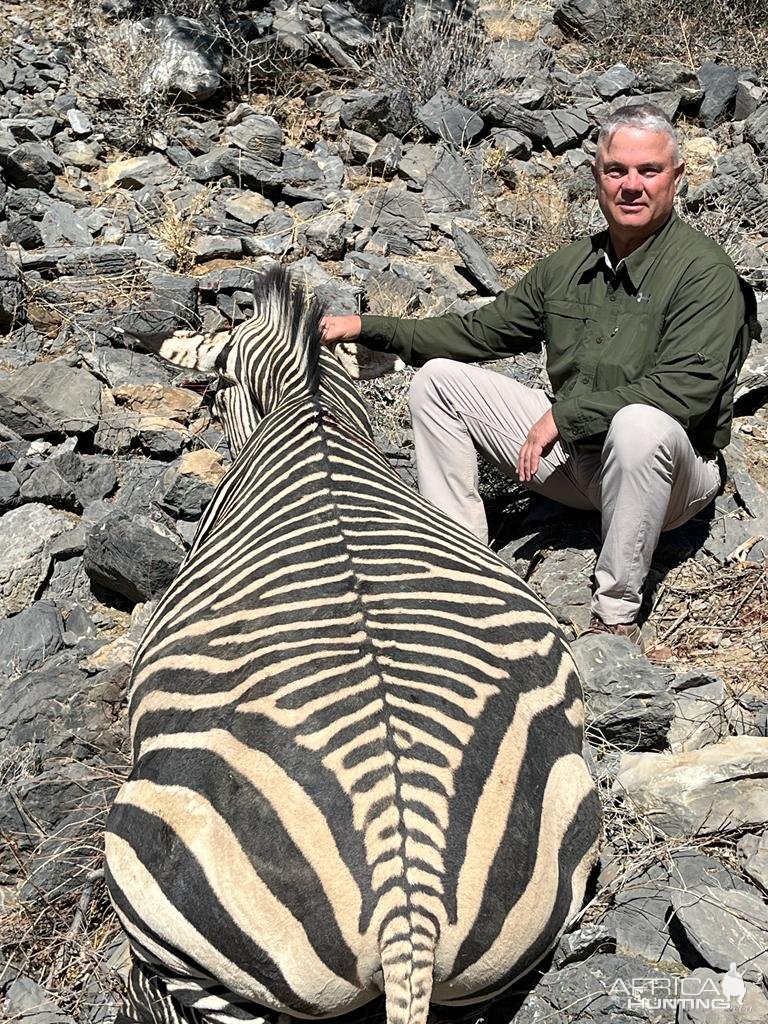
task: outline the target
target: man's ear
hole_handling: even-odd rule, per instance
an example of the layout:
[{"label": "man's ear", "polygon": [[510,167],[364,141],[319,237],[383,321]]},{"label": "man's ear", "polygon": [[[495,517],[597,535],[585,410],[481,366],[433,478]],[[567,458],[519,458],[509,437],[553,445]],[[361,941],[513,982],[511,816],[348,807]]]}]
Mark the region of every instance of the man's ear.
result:
[{"label": "man's ear", "polygon": [[599,180],[598,159],[596,156],[596,159],[591,162],[590,166],[592,174],[596,182]]},{"label": "man's ear", "polygon": [[675,169],[675,181],[676,185],[679,185],[682,179],[682,177],[685,171],[685,164],[682,160]]}]

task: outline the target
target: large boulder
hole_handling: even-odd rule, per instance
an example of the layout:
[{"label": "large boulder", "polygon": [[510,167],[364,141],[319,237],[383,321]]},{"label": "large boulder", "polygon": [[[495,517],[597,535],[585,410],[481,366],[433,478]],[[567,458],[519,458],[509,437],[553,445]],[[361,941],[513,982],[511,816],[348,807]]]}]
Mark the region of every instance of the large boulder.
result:
[{"label": "large boulder", "polygon": [[83,433],[94,428],[99,420],[101,387],[98,381],[87,371],[74,368],[63,362],[58,361],[51,363],[38,363],[18,370],[7,379],[0,382],[0,421],[22,437],[32,438],[61,433],[71,435]]},{"label": "large boulder", "polygon": [[222,74],[224,59],[220,46],[200,22],[190,18],[163,15],[146,19],[131,27],[139,46],[142,38],[156,41],[158,50],[157,58],[150,66],[142,86],[144,93],[157,92],[174,94],[188,101],[200,101],[210,98],[222,84]]},{"label": "large boulder", "polygon": [[184,558],[184,550],[179,544],[144,516],[133,517],[117,510],[95,525],[88,534],[85,552],[85,568],[91,579],[100,586],[120,594],[134,602],[143,602],[160,596],[176,576]]},{"label": "large boulder", "polygon": [[72,518],[63,512],[54,511],[39,503],[31,503],[5,513],[0,518],[0,617],[15,615],[31,604],[41,584],[46,577],[51,559],[49,544],[54,538],[70,529],[72,525]]}]

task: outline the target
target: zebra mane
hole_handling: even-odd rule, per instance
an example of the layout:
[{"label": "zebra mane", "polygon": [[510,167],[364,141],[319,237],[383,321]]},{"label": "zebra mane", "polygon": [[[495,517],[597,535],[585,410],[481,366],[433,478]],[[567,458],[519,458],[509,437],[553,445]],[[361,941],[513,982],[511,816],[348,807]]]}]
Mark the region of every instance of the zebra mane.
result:
[{"label": "zebra mane", "polygon": [[291,273],[280,265],[276,265],[259,277],[253,288],[254,314],[279,325],[285,336],[291,339],[297,361],[304,371],[306,386],[310,393],[317,394],[321,381],[320,358],[322,348],[320,320],[325,314],[324,304],[309,293],[304,285],[295,279]]}]

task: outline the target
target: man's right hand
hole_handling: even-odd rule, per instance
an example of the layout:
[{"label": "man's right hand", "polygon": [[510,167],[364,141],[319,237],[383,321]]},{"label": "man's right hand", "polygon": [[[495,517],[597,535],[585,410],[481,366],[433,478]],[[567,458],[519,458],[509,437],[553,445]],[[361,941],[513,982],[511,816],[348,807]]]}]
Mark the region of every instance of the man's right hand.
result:
[{"label": "man's right hand", "polygon": [[327,316],[321,319],[322,341],[324,345],[332,345],[344,341],[355,341],[359,336],[362,329],[362,323],[360,315]]}]

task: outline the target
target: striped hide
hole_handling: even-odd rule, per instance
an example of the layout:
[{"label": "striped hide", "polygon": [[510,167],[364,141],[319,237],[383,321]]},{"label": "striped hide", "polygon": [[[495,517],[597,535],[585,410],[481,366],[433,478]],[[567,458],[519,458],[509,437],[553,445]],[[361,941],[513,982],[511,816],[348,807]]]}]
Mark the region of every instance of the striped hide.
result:
[{"label": "striped hide", "polygon": [[319,344],[319,311],[282,272],[271,272],[260,285],[253,318],[213,347],[195,336],[170,339],[159,351],[181,365],[214,366],[229,385],[220,407],[237,456],[203,517],[186,563],[152,615],[135,660],[129,706],[134,765],[107,822],[107,884],[134,955],[127,1019],[151,1023],[260,1021],[281,1012],[307,1019],[345,1014],[384,993],[388,1024],[425,1024],[430,1001],[448,1005],[487,1001],[530,969],[550,949],[581,902],[597,848],[601,820],[595,788],[581,755],[583,710],[579,679],[566,641],[548,609],[496,555],[401,482],[372,443],[364,407],[343,371]]}]

